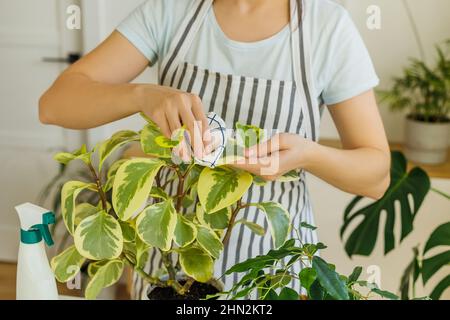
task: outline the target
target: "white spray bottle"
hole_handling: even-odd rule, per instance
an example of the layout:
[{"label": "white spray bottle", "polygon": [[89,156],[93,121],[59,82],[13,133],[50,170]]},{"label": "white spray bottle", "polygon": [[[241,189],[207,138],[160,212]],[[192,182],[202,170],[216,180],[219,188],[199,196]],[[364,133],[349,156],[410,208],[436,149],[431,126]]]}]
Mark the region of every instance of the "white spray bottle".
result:
[{"label": "white spray bottle", "polygon": [[29,203],[26,203],[15,207],[19,216],[21,228],[17,270],[16,295],[16,300],[54,300],[58,299],[58,295],[55,278],[49,264],[45,249],[45,244],[51,246],[53,243],[48,225],[55,222],[54,214],[43,208]]}]

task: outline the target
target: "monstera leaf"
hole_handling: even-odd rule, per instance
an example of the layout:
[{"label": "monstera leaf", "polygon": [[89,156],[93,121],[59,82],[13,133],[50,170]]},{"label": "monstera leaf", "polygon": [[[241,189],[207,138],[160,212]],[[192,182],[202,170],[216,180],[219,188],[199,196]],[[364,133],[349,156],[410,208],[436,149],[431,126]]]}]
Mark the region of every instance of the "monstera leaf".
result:
[{"label": "monstera leaf", "polygon": [[[423,282],[426,283],[441,269],[450,266],[450,250],[445,251],[428,258],[425,255],[432,249],[441,246],[449,248],[450,244],[450,222],[441,225],[435,229],[426,243],[423,254],[426,258],[424,258],[421,271]],[[435,287],[430,295],[431,298],[435,300],[439,299],[442,294],[450,285],[450,275],[446,275]]]},{"label": "monstera leaf", "polygon": [[252,183],[252,176],[248,173],[225,167],[219,167],[214,169],[206,168],[201,172],[198,183],[198,194],[200,202],[206,212],[210,214],[214,213],[231,205],[238,201],[248,190]]},{"label": "monstera leaf", "polygon": [[[391,182],[389,187],[383,198],[373,203],[358,210],[354,211],[355,207],[363,197],[356,197],[349,205],[346,209],[344,215],[344,223],[341,229],[341,239],[355,220],[360,221],[346,240],[345,249],[350,258],[354,254],[367,256],[371,254],[377,240],[381,216],[384,211],[386,215],[386,223],[384,227],[384,252],[388,254],[395,246],[395,238],[394,231],[396,218],[400,216],[401,227],[400,242],[413,230],[413,222],[416,215],[421,206],[424,199],[430,189],[430,181],[428,175],[420,168],[416,167],[407,173],[407,161],[401,152],[392,152]],[[400,203],[400,210],[397,212],[395,208],[395,202]],[[409,197],[413,198],[413,204],[410,203]]]}]

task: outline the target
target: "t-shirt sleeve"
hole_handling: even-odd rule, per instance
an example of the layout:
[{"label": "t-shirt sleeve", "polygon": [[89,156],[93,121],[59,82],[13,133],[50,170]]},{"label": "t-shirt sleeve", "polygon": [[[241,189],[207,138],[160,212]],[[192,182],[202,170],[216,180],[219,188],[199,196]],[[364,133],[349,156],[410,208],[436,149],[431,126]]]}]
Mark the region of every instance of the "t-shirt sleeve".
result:
[{"label": "t-shirt sleeve", "polygon": [[359,33],[348,12],[344,9],[340,8],[334,24],[329,34],[325,52],[325,63],[323,69],[325,73],[322,95],[322,99],[325,104],[330,105],[345,101],[375,87],[379,84],[379,79],[376,73],[369,53]]},{"label": "t-shirt sleeve", "polygon": [[162,39],[161,35],[164,34],[160,29],[164,25],[163,16],[164,7],[161,0],[147,0],[128,15],[128,17],[123,20],[116,29],[119,32],[126,38],[149,60],[152,65],[156,63],[162,43]]}]

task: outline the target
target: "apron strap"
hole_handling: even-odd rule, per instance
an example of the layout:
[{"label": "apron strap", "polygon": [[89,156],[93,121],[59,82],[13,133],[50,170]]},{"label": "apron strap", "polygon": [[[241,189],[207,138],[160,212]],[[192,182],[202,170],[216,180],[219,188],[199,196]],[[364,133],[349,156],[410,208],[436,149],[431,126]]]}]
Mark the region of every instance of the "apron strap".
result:
[{"label": "apron strap", "polygon": [[310,47],[309,31],[304,23],[305,15],[305,0],[290,0],[291,22],[291,41],[293,64],[293,72],[297,90],[297,97],[301,106],[303,119],[302,130],[301,134],[314,141],[318,141],[319,137],[320,115],[320,110],[318,101],[316,101],[312,77]]},{"label": "apron strap", "polygon": [[164,59],[161,65],[161,69],[159,83],[162,85],[168,85],[168,81],[167,77],[169,74],[173,74],[179,65],[184,59],[191,45],[196,34],[203,22],[214,0],[195,0],[193,5],[175,36],[168,51],[169,53]]}]

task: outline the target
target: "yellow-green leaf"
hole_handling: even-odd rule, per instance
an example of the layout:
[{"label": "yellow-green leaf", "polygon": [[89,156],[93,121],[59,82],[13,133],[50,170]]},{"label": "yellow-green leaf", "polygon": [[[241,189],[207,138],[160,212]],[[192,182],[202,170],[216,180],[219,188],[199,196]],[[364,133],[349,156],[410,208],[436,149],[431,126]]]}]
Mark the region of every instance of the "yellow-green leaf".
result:
[{"label": "yellow-green leaf", "polygon": [[169,197],[165,191],[161,188],[157,187],[152,187],[151,191],[150,192],[150,196],[154,198],[167,200]]},{"label": "yellow-green leaf", "polygon": [[284,182],[290,182],[297,181],[300,179],[299,174],[300,173],[296,170],[291,170],[277,179],[277,181]]},{"label": "yellow-green leaf", "polygon": [[91,280],[86,288],[85,295],[87,299],[92,300],[96,298],[103,288],[109,287],[117,282],[120,278],[123,272],[124,264],[121,260],[116,259],[108,262],[104,265],[98,268]]},{"label": "yellow-green leaf", "polygon": [[93,277],[100,267],[101,267],[108,263],[111,260],[100,260],[102,261],[97,261],[89,263],[87,270],[88,271],[88,275],[91,279]]},{"label": "yellow-green leaf", "polygon": [[177,221],[177,215],[171,199],[158,203],[154,204],[144,209],[139,215],[136,221],[137,232],[140,238],[147,244],[165,251],[170,250]]},{"label": "yellow-green leaf", "polygon": [[215,230],[223,230],[227,228],[229,224],[229,222],[231,215],[231,207],[227,207],[220,210],[211,214],[207,214],[204,210],[200,204],[198,204],[196,210],[196,216],[199,222],[203,225]]},{"label": "yellow-green leaf", "polygon": [[213,274],[213,267],[214,265],[213,260],[209,254],[198,248],[193,247],[181,250],[179,254],[180,260],[180,264],[184,272],[189,276],[195,279],[196,281],[204,283],[208,281],[212,278]]},{"label": "yellow-green leaf", "polygon": [[289,212],[285,209],[279,204],[275,202],[267,202],[258,204],[258,208],[262,210],[266,215],[275,248],[278,248],[284,244],[289,234],[291,226]]},{"label": "yellow-green leaf", "polygon": [[127,130],[123,130],[125,131],[120,131],[116,133],[109,139],[103,142],[98,146],[99,166],[99,170],[100,172],[105,161],[114,151],[128,143],[133,141],[137,141],[141,138],[136,132]]},{"label": "yellow-green leaf", "polygon": [[88,203],[83,203],[76,205],[75,212],[75,226],[79,225],[81,221],[88,217],[97,213],[100,211],[99,207],[94,206]]},{"label": "yellow-green leaf", "polygon": [[120,224],[123,236],[124,242],[134,242],[136,237],[136,231],[133,226],[129,223],[124,221],[119,221],[119,225]]},{"label": "yellow-green leaf", "polygon": [[260,236],[264,236],[266,232],[266,231],[263,227],[258,224],[248,221],[244,219],[243,219],[236,221],[235,224],[236,225],[240,223],[244,225],[250,229],[251,231]]},{"label": "yellow-green leaf", "polygon": [[113,187],[115,176],[118,170],[123,163],[127,161],[127,159],[121,159],[117,161],[116,161],[112,164],[108,170],[106,179],[106,183],[103,186],[105,193],[111,190]]},{"label": "yellow-green leaf", "polygon": [[64,222],[69,233],[73,235],[75,228],[75,217],[76,199],[80,192],[84,190],[93,186],[94,185],[85,182],[77,181],[70,181],[65,183],[62,189],[61,194],[61,211]]},{"label": "yellow-green leaf", "polygon": [[163,136],[159,129],[154,124],[149,124],[145,126],[141,132],[141,147],[144,152],[149,155],[160,158],[171,158],[172,154],[171,149],[162,147],[156,142],[156,139]]},{"label": "yellow-green leaf", "polygon": [[238,123],[236,125],[236,131],[237,143],[242,146],[246,148],[248,148],[260,143],[263,140],[264,136],[264,130],[258,127],[251,125],[245,125]]},{"label": "yellow-green leaf", "polygon": [[197,235],[197,230],[192,222],[187,219],[180,214],[177,214],[177,220],[175,229],[174,234],[174,240],[177,245],[181,247],[184,247],[192,243],[195,239]]},{"label": "yellow-green leaf", "polygon": [[172,139],[166,138],[166,137],[161,135],[161,136],[156,137],[155,140],[156,144],[164,148],[173,148],[178,146],[184,138],[185,129],[184,128],[180,128],[173,134]]},{"label": "yellow-green leaf", "polygon": [[218,259],[222,250],[223,250],[223,245],[221,240],[213,230],[208,228],[204,226],[198,225],[197,228],[197,241],[200,246],[215,259]]},{"label": "yellow-green leaf", "polygon": [[72,245],[51,260],[51,267],[55,276],[57,280],[61,282],[65,282],[69,281],[75,277],[79,272],[81,267],[85,260],[83,256],[79,254],[74,245]]},{"label": "yellow-green leaf", "polygon": [[200,202],[207,213],[214,213],[235,203],[247,192],[252,183],[252,177],[249,173],[225,167],[219,167],[214,169],[206,168],[201,172],[198,184],[198,190],[197,190]]},{"label": "yellow-green leaf", "polygon": [[127,161],[121,165],[116,174],[114,181],[113,192],[112,197],[114,210],[122,221],[128,220],[140,211],[147,201],[155,176],[164,163],[162,161],[155,159],[150,159],[138,158]]},{"label": "yellow-green leaf", "polygon": [[149,250],[151,246],[147,244],[140,239],[140,237],[136,237],[136,267],[140,268],[144,267],[148,260],[149,254]]},{"label": "yellow-green leaf", "polygon": [[81,160],[87,164],[91,162],[90,161],[91,152],[87,152],[86,145],[83,145],[81,148],[71,153],[67,152],[63,152],[59,153],[54,156],[54,159],[62,164],[66,165],[70,163],[72,161],[77,159]]},{"label": "yellow-green leaf", "polygon": [[119,222],[114,218],[103,211],[101,211],[94,215],[88,217],[82,221],[75,231],[74,238],[75,245],[79,253],[85,257],[92,260],[115,259],[121,254],[123,247],[123,237],[121,228]]}]

